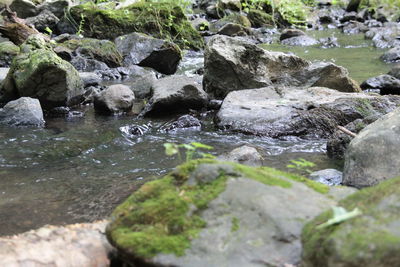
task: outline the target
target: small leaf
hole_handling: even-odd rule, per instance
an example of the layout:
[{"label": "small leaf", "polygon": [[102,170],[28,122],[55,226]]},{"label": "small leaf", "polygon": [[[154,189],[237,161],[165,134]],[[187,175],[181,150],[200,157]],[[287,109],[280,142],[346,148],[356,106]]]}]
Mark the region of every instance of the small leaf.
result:
[{"label": "small leaf", "polygon": [[345,221],[360,215],[363,213],[357,208],[350,212],[346,211],[347,210],[342,207],[333,207],[333,218],[330,219],[326,222],[322,224],[317,226],[316,229],[321,229],[332,225],[341,223]]},{"label": "small leaf", "polygon": [[167,156],[171,156],[177,154],[179,151],[179,149],[177,145],[173,143],[164,143],[165,153]]},{"label": "small leaf", "polygon": [[197,142],[191,142],[190,144],[196,148],[207,149],[207,150],[211,150],[214,148],[211,146],[207,145]]},{"label": "small leaf", "polygon": [[182,144],[178,146],[184,148],[187,150],[191,150],[191,151],[195,150],[195,147],[191,145],[187,144]]},{"label": "small leaf", "polygon": [[217,157],[213,155],[208,153],[204,153],[200,152],[199,155],[203,157],[203,158],[214,159]]}]

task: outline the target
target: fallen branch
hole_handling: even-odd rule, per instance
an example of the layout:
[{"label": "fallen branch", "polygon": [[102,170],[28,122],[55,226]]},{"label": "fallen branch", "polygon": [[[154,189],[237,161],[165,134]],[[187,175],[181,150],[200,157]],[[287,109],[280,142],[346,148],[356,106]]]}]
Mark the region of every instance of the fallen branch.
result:
[{"label": "fallen branch", "polygon": [[344,133],[350,136],[355,137],[357,136],[357,134],[352,132],[349,130],[343,127],[338,125],[337,128]]}]

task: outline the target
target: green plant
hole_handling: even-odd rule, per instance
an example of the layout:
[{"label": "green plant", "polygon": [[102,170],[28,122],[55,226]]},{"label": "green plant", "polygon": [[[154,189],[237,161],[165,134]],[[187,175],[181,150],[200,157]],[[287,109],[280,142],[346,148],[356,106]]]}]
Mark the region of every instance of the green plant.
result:
[{"label": "green plant", "polygon": [[79,24],[77,33],[75,34],[80,35],[84,32],[83,30],[85,19],[85,17],[82,13],[81,15],[81,19]]},{"label": "green plant", "polygon": [[338,224],[350,219],[358,216],[362,214],[362,212],[357,208],[356,208],[352,211],[347,211],[345,208],[341,207],[332,207],[333,213],[333,217],[324,223],[317,226],[316,229],[320,229],[333,225]]},{"label": "green plant", "polygon": [[302,173],[310,174],[313,171],[309,168],[315,167],[315,163],[308,161],[302,158],[300,158],[296,160],[290,160],[291,164],[288,164],[287,167],[288,168],[294,169]]},{"label": "green plant", "polygon": [[53,32],[49,27],[46,27],[44,30],[51,36]]},{"label": "green plant", "polygon": [[168,143],[164,143],[165,153],[168,156],[178,155],[178,159],[182,160],[182,157],[181,150],[185,150],[185,161],[187,162],[191,160],[196,156],[197,156],[201,158],[214,158],[216,157],[210,154],[199,151],[197,150],[199,149],[212,150],[213,148],[214,147],[210,146],[197,142],[192,142],[189,144],[182,144]]}]

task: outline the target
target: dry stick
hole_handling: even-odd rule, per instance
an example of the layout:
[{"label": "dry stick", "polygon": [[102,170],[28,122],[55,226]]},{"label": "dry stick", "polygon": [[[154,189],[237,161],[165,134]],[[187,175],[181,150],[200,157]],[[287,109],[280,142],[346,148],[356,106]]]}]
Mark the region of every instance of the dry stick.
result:
[{"label": "dry stick", "polygon": [[343,127],[338,125],[337,128],[344,133],[349,135],[353,137],[355,137],[358,135],[354,133],[347,129]]}]

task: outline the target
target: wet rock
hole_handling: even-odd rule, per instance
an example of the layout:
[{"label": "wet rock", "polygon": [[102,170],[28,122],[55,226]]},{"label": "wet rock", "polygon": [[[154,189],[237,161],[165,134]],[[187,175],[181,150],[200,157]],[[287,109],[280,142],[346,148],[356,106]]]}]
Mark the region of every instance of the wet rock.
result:
[{"label": "wet rock", "polygon": [[127,86],[120,84],[111,85],[94,97],[94,107],[96,112],[108,114],[118,114],[124,112],[128,112],[132,108],[133,102],[135,98],[134,94],[131,89]]},{"label": "wet rock", "polygon": [[0,68],[0,89],[1,87],[1,83],[6,77],[9,71],[9,68]]},{"label": "wet rock", "polygon": [[400,79],[400,66],[396,66],[394,67],[389,71],[388,75],[392,76],[398,79]]},{"label": "wet rock", "polygon": [[322,213],[305,226],[302,233],[303,257],[302,266],[340,266],[344,267],[357,266],[363,266],[370,267],[379,266],[386,267],[399,265],[400,261],[397,252],[400,246],[400,235],[398,230],[398,226],[400,222],[399,213],[399,197],[400,179],[396,178],[385,182],[377,186],[359,191],[339,202],[338,206],[342,207],[349,212],[355,211],[356,207],[359,211],[360,215],[330,226],[322,228],[318,226],[326,222],[334,216],[332,210],[328,210]]},{"label": "wet rock", "polygon": [[26,19],[26,23],[29,24],[34,25],[34,26],[38,31],[47,33],[46,28],[53,30],[51,31],[56,31],[56,26],[59,21],[58,17],[56,16],[51,12],[47,10],[45,10],[41,12],[41,13],[34,17],[30,17]]},{"label": "wet rock", "polygon": [[218,7],[224,10],[225,9],[229,9],[235,11],[240,11],[242,8],[241,1],[239,0],[221,0],[219,1],[218,2]]},{"label": "wet rock", "polygon": [[200,120],[190,115],[184,115],[175,120],[175,121],[164,124],[159,130],[163,132],[172,132],[192,130],[198,131],[202,129],[201,128],[202,124],[201,124]]},{"label": "wet rock", "polygon": [[255,45],[230,37],[217,35],[211,38],[205,50],[205,66],[203,84],[206,91],[217,97],[221,98],[225,96],[231,91],[246,89],[259,88],[275,84],[280,84],[288,86],[306,87],[315,86],[321,86],[346,92],[359,92],[361,90],[357,83],[348,77],[347,70],[332,63],[318,62],[313,64],[294,55],[277,52],[271,52],[263,49]]},{"label": "wet rock", "polygon": [[145,134],[151,130],[151,125],[149,124],[145,125],[147,124],[142,125],[132,124],[133,125],[124,126],[119,128],[120,131],[126,136],[130,138],[144,135]]},{"label": "wet rock", "polygon": [[3,123],[15,126],[36,126],[40,127],[44,126],[43,112],[40,103],[37,99],[26,97],[22,97],[16,100],[8,102],[0,111],[0,123]]},{"label": "wet rock", "polygon": [[280,41],[284,41],[283,40],[295,37],[303,36],[307,35],[302,31],[297,29],[285,29],[280,36]]},{"label": "wet rock", "polygon": [[131,66],[129,69],[128,81],[127,81],[123,83],[129,86],[130,86],[134,93],[136,99],[143,99],[147,98],[151,96],[151,89],[156,81],[157,79],[156,73],[154,71],[137,66]]},{"label": "wet rock", "polygon": [[183,73],[188,76],[190,76],[199,72],[200,69],[204,68],[204,53],[201,51],[185,51],[185,53],[182,59],[179,64],[177,73],[181,74]]},{"label": "wet rock", "polygon": [[119,70],[117,69],[119,68],[106,68],[104,69],[96,70],[95,73],[100,76],[102,80],[110,81],[111,80],[120,80],[124,77],[123,76]]},{"label": "wet rock", "polygon": [[21,53],[17,56],[14,59],[9,72],[0,89],[1,99],[4,101],[15,99],[19,96],[27,96],[39,99],[41,105],[45,108],[57,106],[70,106],[80,102],[83,92],[83,83],[78,73],[71,64],[63,60],[54,53],[50,47],[40,35],[31,35],[21,47]]},{"label": "wet rock", "polygon": [[91,86],[95,86],[99,85],[101,81],[99,76],[95,73],[91,72],[80,72],[79,75],[83,82],[83,84],[85,88]]},{"label": "wet rock", "polygon": [[254,89],[230,92],[224,100],[223,104],[216,117],[217,126],[222,129],[250,134],[269,136],[275,138],[287,136],[329,137],[336,129],[337,125],[345,125],[354,120],[376,114],[380,114],[392,110],[400,104],[400,96],[379,96],[360,93],[344,93],[325,88],[315,87],[304,89],[277,87],[265,87],[267,88]]},{"label": "wet rock", "polygon": [[315,39],[306,35],[301,35],[303,36],[298,36],[285,39],[280,42],[284,45],[295,46],[311,46],[319,44],[319,42]]},{"label": "wet rock", "polygon": [[63,226],[45,226],[39,229],[30,231],[25,233],[10,237],[4,237],[0,238],[0,245],[2,248],[0,251],[0,265],[5,266],[80,266],[94,266],[103,267],[110,266],[110,261],[109,256],[115,251],[107,241],[104,234],[106,222],[101,221],[88,224],[78,224]]},{"label": "wet rock", "polygon": [[314,172],[309,175],[309,179],[322,183],[327,185],[332,186],[340,185],[342,181],[343,177],[343,173],[335,169],[325,169],[318,171]]},{"label": "wet rock", "polygon": [[368,32],[365,33],[366,38],[371,39],[372,39],[373,42],[375,47],[380,48],[391,48],[400,46],[400,39],[399,41],[398,37],[400,34],[400,24],[396,23],[386,23],[385,22],[384,27],[376,28],[370,28]]},{"label": "wet rock", "polygon": [[399,168],[400,160],[398,146],[400,141],[399,137],[400,131],[400,109],[396,109],[363,129],[351,142],[345,156],[345,160],[343,184],[360,188],[375,185],[384,180],[399,176]]},{"label": "wet rock", "polygon": [[365,81],[361,84],[361,88],[365,90],[368,89],[380,89],[380,91],[381,95],[394,94],[400,95],[400,80],[392,76],[388,75],[384,74],[386,75],[380,75],[376,77],[371,78]]},{"label": "wet rock", "polygon": [[342,29],[343,33],[348,34],[355,34],[364,33],[368,31],[369,30],[368,26],[367,26],[360,22],[356,21],[349,21],[344,24]]},{"label": "wet rock", "polygon": [[11,64],[13,58],[18,54],[20,50],[18,46],[9,41],[5,41],[0,43],[0,67],[9,67]]},{"label": "wet rock", "polygon": [[395,47],[391,49],[383,54],[380,58],[382,60],[386,62],[396,62],[400,60],[400,47]]},{"label": "wet rock", "polygon": [[199,77],[190,78],[182,75],[174,75],[157,80],[153,86],[153,94],[141,115],[150,116],[158,115],[159,116],[166,115],[177,112],[188,112],[189,109],[200,109],[207,106],[208,100],[208,95],[203,91]]},{"label": "wet rock", "polygon": [[227,23],[220,29],[219,30],[217,33],[218,34],[230,36],[246,36],[250,34],[252,29],[246,28],[238,24],[232,23]]},{"label": "wet rock", "polygon": [[70,10],[69,9],[71,2],[72,1],[66,0],[46,0],[48,1],[44,1],[38,8],[40,12],[47,11],[48,11],[54,14],[57,18],[61,19],[64,15],[66,10]]},{"label": "wet rock", "polygon": [[192,19],[191,23],[194,28],[199,31],[204,31],[209,30],[209,23],[206,19],[202,18],[197,18],[193,20]]},{"label": "wet rock", "polygon": [[115,43],[119,52],[121,53],[124,58],[124,64],[128,66],[133,64],[145,67],[150,67],[164,74],[171,74],[175,73],[178,65],[182,57],[179,47],[170,42],[159,39],[157,39],[147,35],[139,33],[133,33],[127,35],[121,36],[115,39]]},{"label": "wet rock", "polygon": [[[285,264],[298,264],[301,256],[300,234],[305,222],[332,205],[336,202],[321,192],[326,192],[330,189],[324,185],[309,181],[313,185],[309,187],[304,183],[294,181],[305,179],[269,168],[255,168],[235,163],[225,163],[209,160],[202,160],[178,167],[172,174],[161,179],[145,184],[120,206],[116,210],[112,215],[113,219],[107,227],[107,237],[123,256],[124,261],[132,265],[177,266],[278,266]],[[197,233],[194,237],[193,232]]]},{"label": "wet rock", "polygon": [[325,48],[323,49],[338,47],[340,46],[336,37],[334,36],[330,36],[330,37],[318,39],[321,44],[321,48]]},{"label": "wet rock", "polygon": [[38,14],[39,12],[38,8],[32,1],[28,0],[13,0],[11,4],[10,5],[10,9],[15,12],[16,12],[18,17],[23,19],[28,17],[32,17]]},{"label": "wet rock", "polygon": [[245,145],[243,145],[229,152],[218,157],[219,160],[224,161],[230,161],[246,165],[253,166],[262,166],[263,162],[263,158],[261,154],[257,151],[257,149],[251,146]]},{"label": "wet rock", "polygon": [[210,100],[208,104],[208,108],[212,110],[219,110],[222,105],[223,101],[221,100],[213,99],[211,100]]}]

